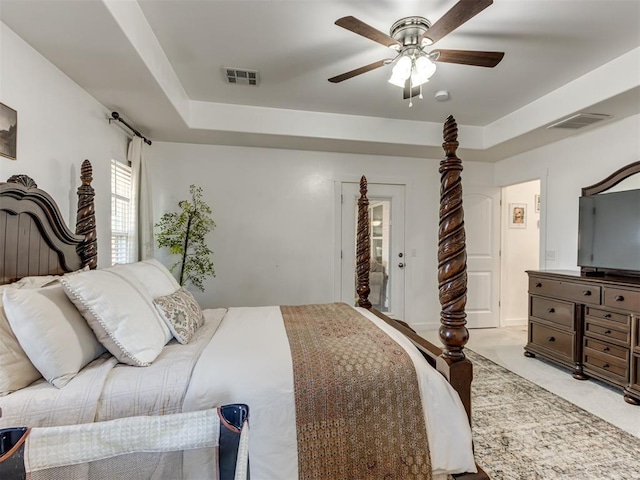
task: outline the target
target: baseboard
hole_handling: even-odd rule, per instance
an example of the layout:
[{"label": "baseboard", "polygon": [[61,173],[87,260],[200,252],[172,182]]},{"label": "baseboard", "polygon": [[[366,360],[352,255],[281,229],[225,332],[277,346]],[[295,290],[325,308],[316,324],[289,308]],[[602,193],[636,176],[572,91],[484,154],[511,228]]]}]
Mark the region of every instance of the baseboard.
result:
[{"label": "baseboard", "polygon": [[439,321],[437,322],[430,322],[412,323],[410,324],[413,329],[417,331],[433,330],[437,330],[440,328],[441,324]]},{"label": "baseboard", "polygon": [[528,318],[514,318],[512,319],[504,319],[502,322],[501,327],[506,327],[523,326],[527,326],[528,322]]}]

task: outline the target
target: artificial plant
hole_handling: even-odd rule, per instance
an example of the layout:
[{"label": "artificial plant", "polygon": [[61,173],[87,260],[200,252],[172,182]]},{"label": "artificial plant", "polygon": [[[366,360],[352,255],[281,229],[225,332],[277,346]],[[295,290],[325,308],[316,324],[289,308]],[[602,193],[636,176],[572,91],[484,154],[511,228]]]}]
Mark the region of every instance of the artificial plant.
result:
[{"label": "artificial plant", "polygon": [[211,216],[212,212],[210,207],[202,200],[202,188],[194,185],[190,185],[191,200],[183,200],[178,202],[179,212],[165,213],[156,225],[159,230],[157,241],[160,248],[167,247],[171,254],[179,255],[179,259],[169,268],[172,272],[180,266],[179,283],[183,287],[188,281],[200,290],[204,291],[203,281],[209,276],[215,277],[215,270],[211,256],[214,252],[206,245],[205,236],[214,229],[215,224]]}]

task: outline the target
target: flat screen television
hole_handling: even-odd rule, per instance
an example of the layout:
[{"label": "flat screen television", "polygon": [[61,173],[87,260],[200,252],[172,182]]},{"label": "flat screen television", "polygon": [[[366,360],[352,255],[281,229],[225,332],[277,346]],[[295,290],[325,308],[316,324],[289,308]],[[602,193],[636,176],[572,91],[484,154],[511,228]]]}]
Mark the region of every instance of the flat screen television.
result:
[{"label": "flat screen television", "polygon": [[579,197],[579,228],[578,251],[578,266],[596,269],[603,269],[620,270],[640,272],[640,189],[608,193]]}]

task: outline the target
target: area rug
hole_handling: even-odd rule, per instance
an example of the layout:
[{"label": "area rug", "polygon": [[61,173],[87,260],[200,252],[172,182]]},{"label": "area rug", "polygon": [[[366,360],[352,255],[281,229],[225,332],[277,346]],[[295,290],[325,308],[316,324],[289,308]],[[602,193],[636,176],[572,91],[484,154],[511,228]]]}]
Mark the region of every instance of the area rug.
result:
[{"label": "area rug", "polygon": [[618,428],[474,352],[467,350],[468,356],[474,365],[474,380],[472,385],[473,427],[476,460],[493,480],[640,480],[640,439]]}]

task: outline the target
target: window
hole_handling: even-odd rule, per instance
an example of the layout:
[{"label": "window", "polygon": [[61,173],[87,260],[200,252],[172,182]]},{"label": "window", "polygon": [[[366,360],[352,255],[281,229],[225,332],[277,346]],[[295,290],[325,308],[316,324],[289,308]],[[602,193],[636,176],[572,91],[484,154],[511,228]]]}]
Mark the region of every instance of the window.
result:
[{"label": "window", "polygon": [[132,171],[131,167],[116,160],[111,159],[111,252],[112,264],[121,263],[129,263],[135,260],[134,246],[135,236],[135,214],[134,201],[132,197]]}]

